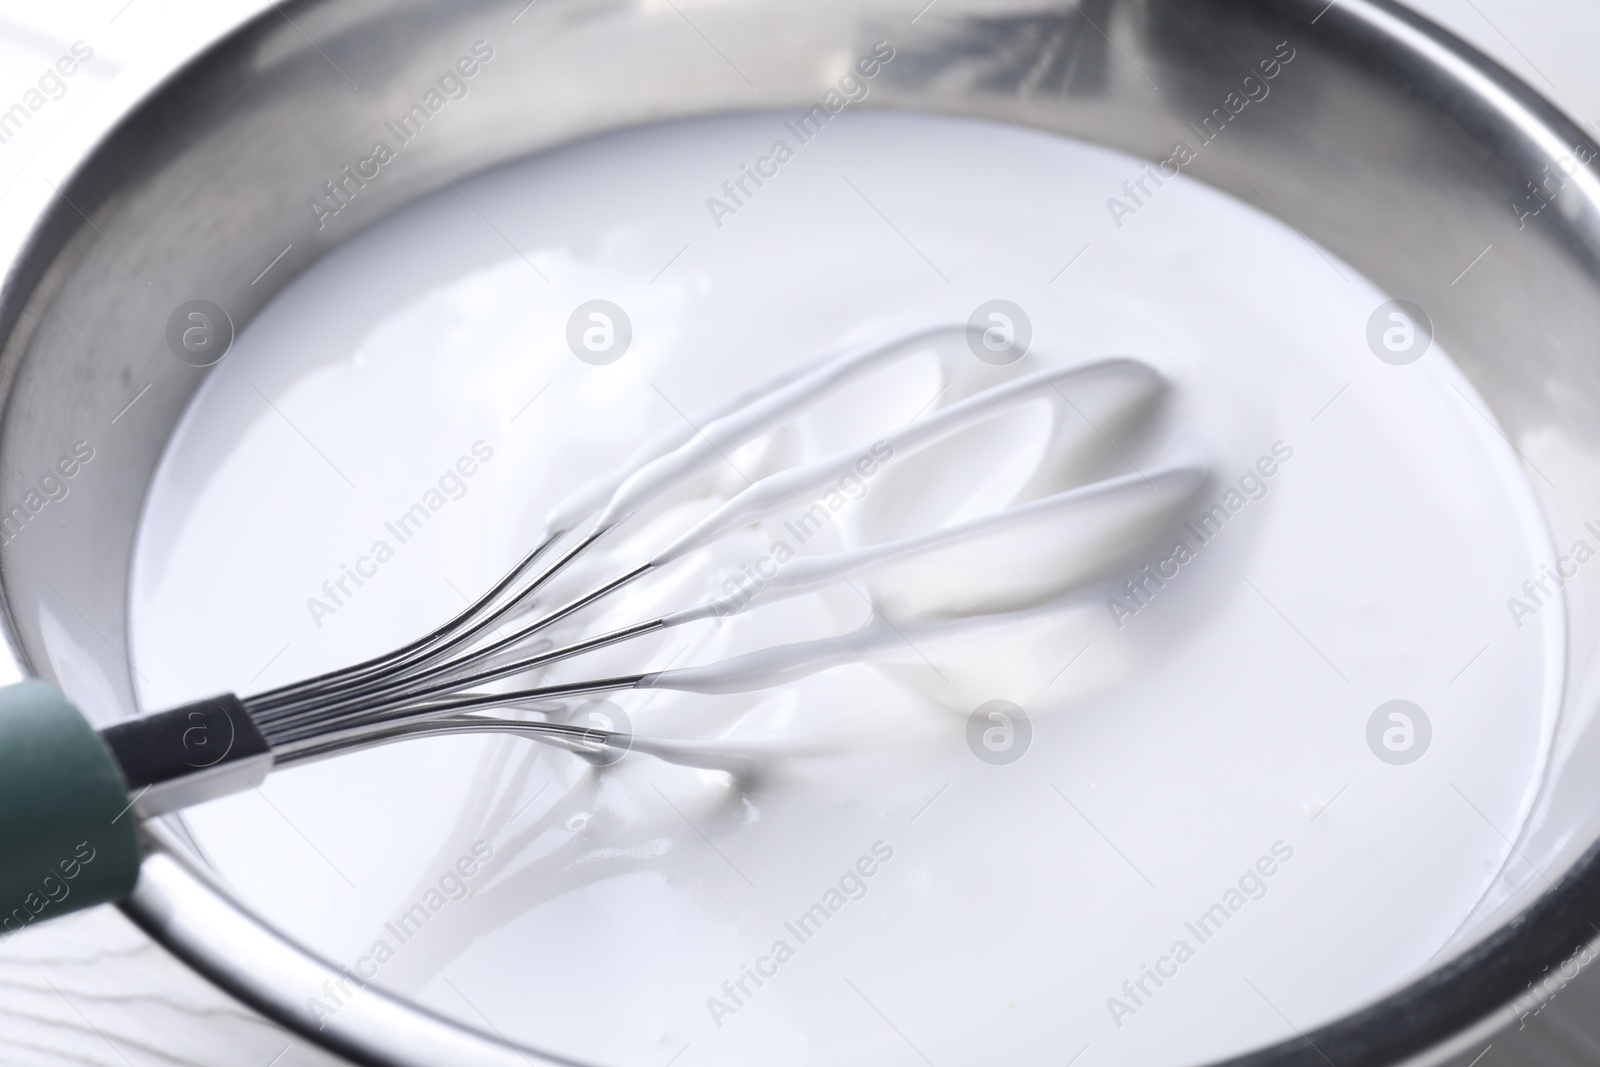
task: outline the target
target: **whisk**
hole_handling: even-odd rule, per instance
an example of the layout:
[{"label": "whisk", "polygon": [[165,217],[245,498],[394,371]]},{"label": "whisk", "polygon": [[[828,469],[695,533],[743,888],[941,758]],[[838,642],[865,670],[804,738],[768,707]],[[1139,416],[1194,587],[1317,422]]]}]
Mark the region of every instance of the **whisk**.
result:
[{"label": "whisk", "polygon": [[[946,366],[966,351],[965,327],[947,327],[849,348],[791,367],[703,415],[650,438],[613,471],[590,482],[547,513],[533,548],[506,575],[447,623],[402,647],[360,663],[244,698],[226,694],[92,731],[57,691],[38,681],[0,690],[0,811],[32,812],[34,817],[0,816],[0,854],[17,877],[0,876],[0,903],[11,880],[26,888],[34,870],[55,875],[76,840],[138,864],[132,817],[148,818],[261,784],[269,771],[405,739],[488,732],[530,737],[603,765],[630,751],[668,761],[740,773],[759,756],[751,747],[727,742],[646,737],[552,718],[578,701],[634,689],[716,694],[763,691],[842,664],[892,659],[907,648],[1028,617],[1092,577],[1108,557],[1141,548],[1166,518],[1195,496],[1208,477],[1205,463],[1193,459],[1060,488],[1063,471],[1045,463],[1005,507],[853,547],[797,554],[759,572],[746,565],[721,586],[722,593],[644,620],[590,632],[621,591],[739,532],[846,485],[940,447],[959,447],[962,434],[1038,402],[1050,409],[1050,440],[1102,432],[1078,410],[1086,394],[1096,394],[1108,419],[1149,409],[1167,385],[1150,365],[1128,357],[1005,371],[964,358],[978,384],[963,395],[953,381],[917,416],[882,436],[757,478],[639,561],[570,594],[559,593],[579,570],[593,570],[625,526],[741,449],[892,363],[931,356]],[[844,633],[782,644],[704,664],[537,684],[536,673],[588,654],[707,620],[726,620],[797,595],[918,566],[966,576],[946,591],[921,589],[921,607],[885,597],[863,625]],[[1044,537],[1052,556],[1088,561],[1052,575],[1014,564],[1014,548]],[[126,893],[113,876],[98,900]]]}]

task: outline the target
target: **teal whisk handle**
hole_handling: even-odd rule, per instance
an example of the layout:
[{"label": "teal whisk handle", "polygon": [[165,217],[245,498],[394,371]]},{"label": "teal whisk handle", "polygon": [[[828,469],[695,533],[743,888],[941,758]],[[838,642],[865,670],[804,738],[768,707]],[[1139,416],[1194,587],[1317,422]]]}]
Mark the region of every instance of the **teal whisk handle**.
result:
[{"label": "teal whisk handle", "polygon": [[137,880],[141,855],[136,816],[121,770],[109,746],[57,688],[34,679],[0,689],[0,940],[36,923],[129,895]]}]

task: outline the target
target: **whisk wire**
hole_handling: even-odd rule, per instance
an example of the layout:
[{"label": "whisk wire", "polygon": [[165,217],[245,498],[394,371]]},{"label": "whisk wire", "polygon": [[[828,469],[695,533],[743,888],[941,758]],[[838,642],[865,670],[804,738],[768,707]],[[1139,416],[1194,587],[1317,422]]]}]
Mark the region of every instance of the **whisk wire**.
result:
[{"label": "whisk wire", "polygon": [[492,603],[560,539],[560,532],[552,532],[482,596],[441,626],[406,645],[360,663],[269,690],[248,699],[246,704],[268,716],[275,709],[292,704],[299,698],[393,669],[410,655],[429,649],[458,631]]},{"label": "whisk wire", "polygon": [[[792,368],[724,404],[698,427],[678,427],[656,435],[621,465],[569,496],[546,517],[541,542],[490,589],[444,625],[387,654],[244,700],[246,709],[282,762],[298,762],[407,737],[504,730],[572,747],[576,728],[546,721],[490,717],[486,711],[521,709],[631,688],[662,688],[706,693],[743,691],[883,652],[913,634],[940,635],[1020,617],[1018,610],[968,609],[962,617],[901,626],[877,613],[852,633],[786,645],[698,667],[485,691],[481,687],[689,622],[733,614],[846,577],[867,567],[892,564],[1060,516],[1071,518],[1081,508],[1132,498],[1136,519],[1160,512],[1193,492],[1207,477],[1203,467],[1188,464],[1079,486],[896,541],[808,556],[748,596],[727,596],[554,646],[543,634],[733,529],[766,519],[787,504],[832,484],[861,461],[857,451],[848,449],[759,478],[645,560],[494,638],[490,631],[552,582],[608,534],[641,513],[654,499],[868,370],[891,360],[964,343],[962,327],[932,329],[886,344],[859,346],[809,365]],[[1053,405],[1063,386],[1108,379],[1121,388],[1118,402],[1135,406],[1165,387],[1164,379],[1146,364],[1124,356],[1084,364],[1053,367],[982,389],[895,429],[872,447],[883,463],[902,460],[1014,406],[1042,398]],[[542,565],[538,564],[579,529],[588,529]]]}]

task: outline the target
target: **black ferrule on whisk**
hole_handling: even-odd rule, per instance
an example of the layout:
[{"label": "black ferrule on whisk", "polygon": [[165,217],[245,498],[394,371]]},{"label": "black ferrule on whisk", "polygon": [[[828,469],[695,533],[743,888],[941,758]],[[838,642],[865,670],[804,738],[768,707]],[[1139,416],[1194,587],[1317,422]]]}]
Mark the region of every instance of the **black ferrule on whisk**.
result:
[{"label": "black ferrule on whisk", "polygon": [[120,767],[137,812],[145,817],[173,811],[207,800],[254,787],[263,781],[273,762],[271,749],[242,702],[234,694],[225,694],[103,728],[100,733]]}]

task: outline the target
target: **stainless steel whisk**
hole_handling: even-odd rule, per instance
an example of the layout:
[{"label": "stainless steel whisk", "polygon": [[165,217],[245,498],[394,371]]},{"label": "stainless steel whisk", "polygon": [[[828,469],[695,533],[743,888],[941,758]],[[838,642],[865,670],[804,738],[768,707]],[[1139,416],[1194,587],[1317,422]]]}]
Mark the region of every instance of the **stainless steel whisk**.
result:
[{"label": "stainless steel whisk", "polygon": [[846,661],[870,660],[901,646],[1014,618],[1015,611],[972,610],[921,620],[874,619],[851,633],[774,647],[703,666],[634,673],[499,691],[486,686],[601,649],[700,620],[731,617],[762,604],[965,543],[1048,523],[1053,530],[1102,512],[1097,529],[1138,530],[1190,497],[1207,477],[1203,464],[1185,463],[1078,485],[971,519],[876,545],[797,557],[757,587],[593,635],[555,643],[547,636],[622,589],[743,527],[821,493],[868,461],[891,465],[1032,400],[1073,408],[1072,394],[1092,384],[1110,388],[1115,406],[1129,411],[1149,403],[1166,387],[1162,377],[1144,362],[1120,357],[1020,374],[932,410],[863,448],[858,445],[759,479],[643,561],[495,637],[490,631],[536,606],[538,595],[602,540],[666,492],[846,385],[892,362],[964,345],[964,330],[946,327],[846,351],[790,369],[725,403],[700,424],[675,427],[646,442],[616,472],[583,488],[549,513],[539,543],[509,573],[451,621],[408,645],[358,664],[239,700],[230,694],[103,730],[147,816],[258,783],[268,770],[407,738],[490,731],[532,737],[605,763],[622,747],[669,760],[738,771],[752,756],[739,746],[651,739],[567,723],[484,714],[634,688],[725,694],[770,687]]}]

